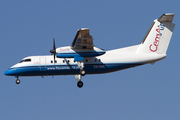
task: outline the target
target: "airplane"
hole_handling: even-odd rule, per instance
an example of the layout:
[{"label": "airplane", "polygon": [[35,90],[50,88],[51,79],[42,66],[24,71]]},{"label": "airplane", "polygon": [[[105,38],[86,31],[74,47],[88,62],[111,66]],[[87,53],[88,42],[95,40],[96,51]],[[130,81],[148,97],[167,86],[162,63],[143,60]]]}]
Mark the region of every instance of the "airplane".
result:
[{"label": "airplane", "polygon": [[108,73],[126,69],[150,63],[152,64],[165,58],[166,58],[166,54],[169,43],[175,26],[172,22],[175,14],[162,14],[159,18],[154,20],[153,23],[149,29],[141,43],[138,45],[106,51],[102,49],[98,48],[94,46],[93,41],[92,35],[89,34],[89,28],[84,28],[78,29],[77,33],[71,45],[72,46],[68,46],[56,48],[55,43],[55,38],[53,38],[53,49],[50,50],[51,55],[41,56],[31,56],[23,58],[20,62],[14,65],[4,72],[5,75],[10,76],[15,76],[16,80],[16,84],[20,83],[19,77],[26,76],[41,76],[68,75],[74,75],[77,80],[77,85],[80,89],[83,85],[83,81],[82,83],[81,78],[87,74],[97,74]]}]

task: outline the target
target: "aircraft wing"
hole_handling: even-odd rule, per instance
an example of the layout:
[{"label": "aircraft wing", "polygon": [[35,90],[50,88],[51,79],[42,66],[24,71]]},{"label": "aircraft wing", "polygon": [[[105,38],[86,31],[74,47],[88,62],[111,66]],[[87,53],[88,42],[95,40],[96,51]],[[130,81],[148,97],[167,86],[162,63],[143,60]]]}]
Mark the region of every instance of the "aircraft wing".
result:
[{"label": "aircraft wing", "polygon": [[71,46],[71,48],[78,49],[84,49],[93,50],[93,45],[94,47],[93,43],[93,39],[91,35],[89,33],[89,29],[87,28],[82,28],[78,30],[76,35]]}]

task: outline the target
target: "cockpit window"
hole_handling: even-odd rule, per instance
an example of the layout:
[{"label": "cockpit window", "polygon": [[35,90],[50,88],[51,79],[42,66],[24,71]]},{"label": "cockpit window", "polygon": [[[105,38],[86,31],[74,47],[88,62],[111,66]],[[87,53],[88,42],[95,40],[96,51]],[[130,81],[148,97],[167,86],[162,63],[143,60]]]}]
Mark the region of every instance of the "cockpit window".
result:
[{"label": "cockpit window", "polygon": [[31,62],[31,59],[25,59],[23,60],[22,60],[18,63],[27,62]]},{"label": "cockpit window", "polygon": [[24,62],[24,60],[22,60],[18,63],[20,63]]}]

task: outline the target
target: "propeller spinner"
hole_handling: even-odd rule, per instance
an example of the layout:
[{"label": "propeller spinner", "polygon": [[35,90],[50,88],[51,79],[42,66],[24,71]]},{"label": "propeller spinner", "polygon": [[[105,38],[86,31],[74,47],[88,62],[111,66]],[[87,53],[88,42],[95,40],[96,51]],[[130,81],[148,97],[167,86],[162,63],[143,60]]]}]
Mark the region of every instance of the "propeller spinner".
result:
[{"label": "propeller spinner", "polygon": [[54,64],[55,62],[56,51],[55,42],[55,38],[53,36],[53,49],[50,50],[50,53],[54,55]]}]

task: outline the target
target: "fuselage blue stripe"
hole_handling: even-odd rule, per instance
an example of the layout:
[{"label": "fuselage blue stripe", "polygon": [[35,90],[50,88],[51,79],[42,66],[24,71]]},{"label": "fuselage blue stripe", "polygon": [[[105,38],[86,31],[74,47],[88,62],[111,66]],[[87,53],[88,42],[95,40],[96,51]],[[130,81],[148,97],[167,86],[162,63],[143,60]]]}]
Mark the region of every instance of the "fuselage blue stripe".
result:
[{"label": "fuselage blue stripe", "polygon": [[[79,68],[77,65],[69,65],[65,64],[67,65],[52,65],[34,66],[28,66],[20,67],[8,70],[4,73],[7,75],[16,76],[36,76],[53,75],[70,75],[79,74],[80,69]],[[112,64],[86,64],[84,65],[84,69],[86,72],[86,74],[93,74],[106,73],[111,72],[128,68],[141,65],[144,63],[140,63],[122,64],[114,64],[110,63]]]}]

